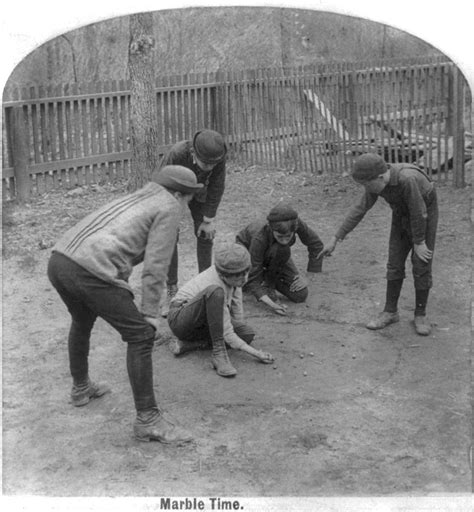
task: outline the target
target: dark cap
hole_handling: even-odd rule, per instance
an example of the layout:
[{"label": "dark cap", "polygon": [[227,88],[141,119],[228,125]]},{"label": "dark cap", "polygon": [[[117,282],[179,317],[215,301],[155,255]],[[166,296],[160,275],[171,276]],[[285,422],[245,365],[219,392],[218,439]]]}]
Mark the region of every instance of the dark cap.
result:
[{"label": "dark cap", "polygon": [[386,163],[382,157],[373,153],[369,153],[358,156],[355,160],[352,176],[355,180],[360,180],[365,181],[374,179],[386,172],[388,168]]},{"label": "dark cap", "polygon": [[249,269],[251,265],[251,260],[249,252],[243,245],[236,243],[230,243],[219,246],[214,253],[214,263],[217,270],[229,274],[237,274]]},{"label": "dark cap", "polygon": [[183,166],[177,165],[168,165],[159,170],[153,172],[151,180],[171,190],[180,192],[184,194],[188,194],[193,193],[205,186],[201,183],[197,183],[197,178],[193,171]]},{"label": "dark cap", "polygon": [[278,222],[285,221],[294,220],[298,218],[298,214],[290,205],[286,204],[279,204],[272,208],[267,217],[268,222]]},{"label": "dark cap", "polygon": [[227,152],[227,148],[222,135],[215,131],[206,129],[197,132],[194,136],[193,141],[193,148],[198,159],[204,163],[209,164],[217,164],[225,158]]}]

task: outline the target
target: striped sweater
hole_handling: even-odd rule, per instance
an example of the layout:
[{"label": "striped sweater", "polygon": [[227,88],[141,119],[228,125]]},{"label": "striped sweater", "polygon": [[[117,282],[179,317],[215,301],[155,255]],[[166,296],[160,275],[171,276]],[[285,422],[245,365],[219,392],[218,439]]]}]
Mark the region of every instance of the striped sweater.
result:
[{"label": "striped sweater", "polygon": [[52,249],[66,256],[102,280],[131,291],[128,281],[134,266],[143,262],[142,279],[142,295],[141,312],[146,316],[157,317],[159,304],[176,239],[181,210],[179,203],[171,194],[158,184],[152,182],[135,192],[111,202],[87,216],[65,233]]}]

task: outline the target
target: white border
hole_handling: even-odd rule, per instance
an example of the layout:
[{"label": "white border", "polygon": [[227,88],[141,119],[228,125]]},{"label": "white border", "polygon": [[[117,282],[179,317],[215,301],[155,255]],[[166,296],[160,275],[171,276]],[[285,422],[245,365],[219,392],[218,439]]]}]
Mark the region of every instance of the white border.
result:
[{"label": "white border", "polygon": [[[101,2],[97,0],[7,0],[2,7],[0,31],[1,56],[0,65],[0,84],[2,89],[15,66],[29,53],[43,43],[63,33],[97,21],[141,11],[204,6],[239,6],[250,5],[299,8],[320,10],[355,16],[387,24],[410,33],[428,42],[443,52],[459,66],[474,90],[474,20],[471,2],[464,0],[452,0],[441,2],[426,0],[367,0],[297,1],[277,2],[269,0],[263,2],[215,1],[123,0]],[[450,512],[472,510],[474,506],[472,495],[462,497],[392,498],[314,498],[242,499],[246,512],[254,510],[269,511],[343,511],[362,510],[382,512],[423,510]],[[159,510],[159,500],[146,498],[130,499],[64,499],[23,497],[17,498],[1,498],[3,510],[42,511],[70,510],[84,512],[94,510],[119,512],[123,510]]]}]

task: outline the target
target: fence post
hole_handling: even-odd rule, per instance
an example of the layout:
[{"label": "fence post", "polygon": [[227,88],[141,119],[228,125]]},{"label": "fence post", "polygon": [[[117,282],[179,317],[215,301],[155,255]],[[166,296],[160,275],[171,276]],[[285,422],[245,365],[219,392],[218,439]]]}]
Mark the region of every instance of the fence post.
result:
[{"label": "fence post", "polygon": [[11,110],[11,128],[12,156],[17,195],[17,200],[21,202],[27,201],[30,195],[29,157],[29,143],[28,122],[25,110],[20,106],[14,106]]},{"label": "fence post", "polygon": [[358,107],[356,87],[357,87],[357,73],[355,69],[349,69],[346,71],[348,80],[348,91],[349,115],[349,129],[352,139],[358,138]]},{"label": "fence post", "polygon": [[454,109],[453,114],[453,176],[454,186],[458,188],[465,186],[464,165],[464,141],[465,137],[464,130],[464,78],[457,66],[453,66],[454,77],[453,84],[453,105]]}]

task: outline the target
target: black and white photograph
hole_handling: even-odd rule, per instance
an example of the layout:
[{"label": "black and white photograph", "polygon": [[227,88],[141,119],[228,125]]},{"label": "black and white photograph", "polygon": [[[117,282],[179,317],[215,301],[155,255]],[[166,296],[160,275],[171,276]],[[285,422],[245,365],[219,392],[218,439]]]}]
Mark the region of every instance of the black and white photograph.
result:
[{"label": "black and white photograph", "polygon": [[86,0],[81,16],[67,15],[68,5],[11,6],[15,22],[8,24],[8,8],[1,18],[4,37],[2,68],[2,509],[7,510],[128,510],[357,511],[468,510],[472,505],[472,153],[474,62],[466,56],[468,22],[462,22],[462,2],[454,1],[444,17],[442,7],[400,1],[398,14],[346,2],[217,4],[132,2],[96,7]]}]

